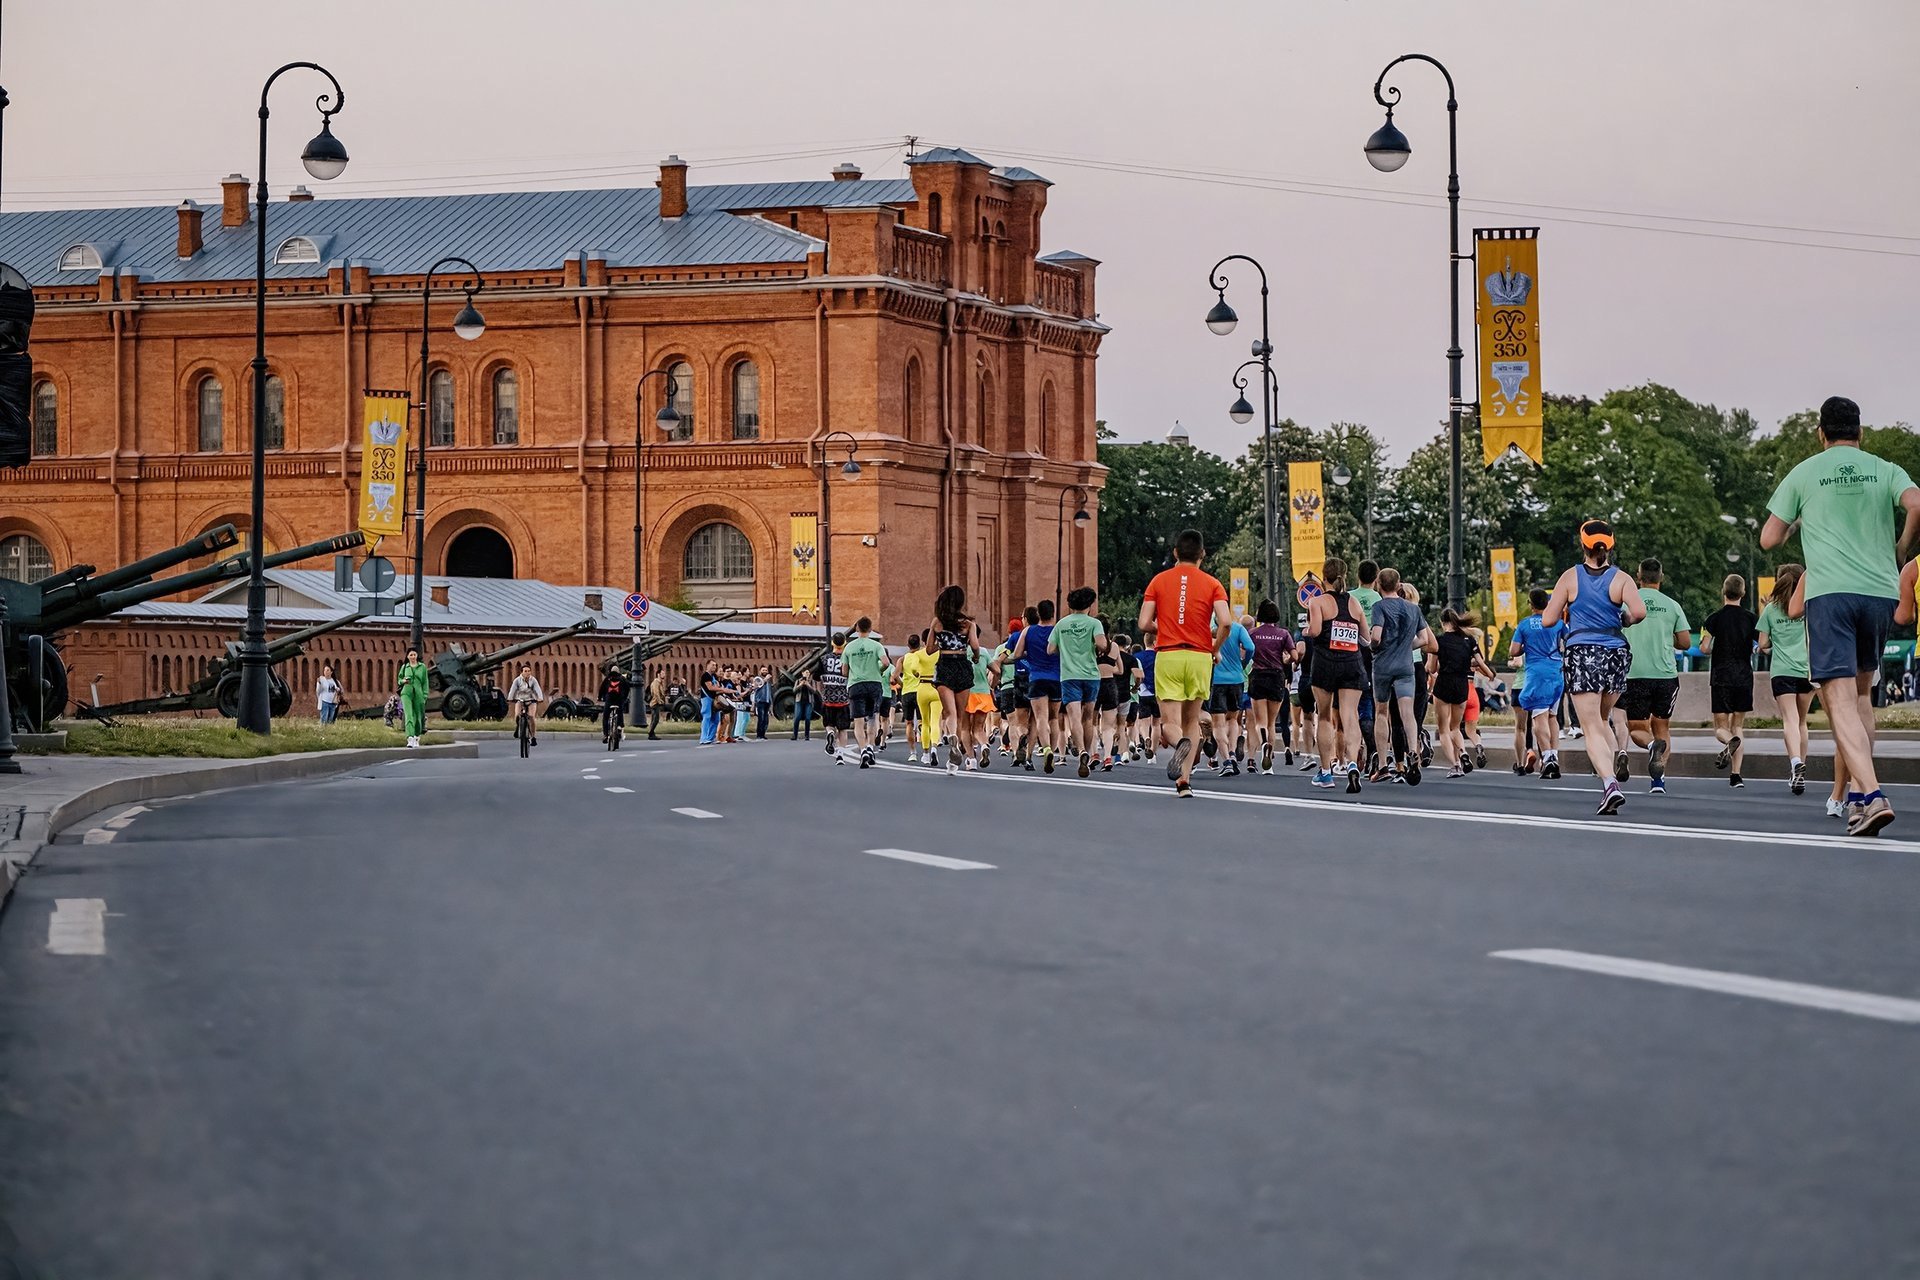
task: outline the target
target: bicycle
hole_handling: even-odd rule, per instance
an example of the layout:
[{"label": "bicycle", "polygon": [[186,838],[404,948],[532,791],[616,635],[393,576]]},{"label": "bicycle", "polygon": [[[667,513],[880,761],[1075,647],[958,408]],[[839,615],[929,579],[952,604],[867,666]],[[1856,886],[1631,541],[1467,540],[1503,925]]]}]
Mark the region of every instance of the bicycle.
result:
[{"label": "bicycle", "polygon": [[524,702],[519,705],[515,725],[515,736],[519,744],[519,752],[522,759],[528,758],[533,743],[534,731],[533,719],[530,704]]},{"label": "bicycle", "polygon": [[603,725],[603,745],[613,751],[619,750],[624,734],[624,705],[622,701],[611,701],[607,706],[604,713],[605,719]]}]

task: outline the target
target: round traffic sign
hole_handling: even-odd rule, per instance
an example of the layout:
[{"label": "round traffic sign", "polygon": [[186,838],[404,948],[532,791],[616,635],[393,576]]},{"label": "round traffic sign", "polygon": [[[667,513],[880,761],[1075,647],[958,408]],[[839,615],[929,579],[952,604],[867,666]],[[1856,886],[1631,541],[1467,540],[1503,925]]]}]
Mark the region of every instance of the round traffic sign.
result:
[{"label": "round traffic sign", "polygon": [[634,621],[639,621],[645,618],[650,608],[650,599],[643,593],[636,592],[626,595],[623,607],[626,617]]},{"label": "round traffic sign", "polygon": [[1298,591],[1298,601],[1304,607],[1314,598],[1323,594],[1323,589],[1315,576],[1309,573],[1302,581]]},{"label": "round traffic sign", "polygon": [[363,588],[375,594],[382,593],[394,584],[396,575],[392,560],[381,556],[369,556],[362,564],[359,570],[359,578]]}]

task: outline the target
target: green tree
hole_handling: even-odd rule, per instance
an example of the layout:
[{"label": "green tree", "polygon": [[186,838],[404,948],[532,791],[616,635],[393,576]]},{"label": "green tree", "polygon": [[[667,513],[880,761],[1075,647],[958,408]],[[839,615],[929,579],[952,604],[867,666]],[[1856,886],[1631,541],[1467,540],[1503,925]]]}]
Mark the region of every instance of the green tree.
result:
[{"label": "green tree", "polygon": [[1240,477],[1236,467],[1214,454],[1187,446],[1158,443],[1134,444],[1101,443],[1098,447],[1099,459],[1109,470],[1099,506],[1100,594],[1113,606],[1138,595],[1153,575],[1170,564],[1173,538],[1184,528],[1198,528],[1210,549],[1226,545],[1240,522]]}]

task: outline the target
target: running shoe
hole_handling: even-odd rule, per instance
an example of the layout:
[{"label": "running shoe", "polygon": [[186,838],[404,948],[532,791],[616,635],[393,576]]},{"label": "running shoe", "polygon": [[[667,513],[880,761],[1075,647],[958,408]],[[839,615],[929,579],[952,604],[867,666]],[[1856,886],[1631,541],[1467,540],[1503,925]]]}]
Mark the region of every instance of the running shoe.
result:
[{"label": "running shoe", "polygon": [[1218,745],[1211,733],[1205,733],[1202,738],[1200,746],[1201,753],[1210,758],[1215,757],[1218,753]]},{"label": "running shoe", "polygon": [[985,750],[998,748],[1000,744],[1000,731],[998,728],[990,730]]},{"label": "running shoe", "polygon": [[859,757],[859,767],[863,769],[870,768],[873,762],[873,751],[870,747],[862,750]]},{"label": "running shoe", "polygon": [[1796,760],[1791,763],[1790,772],[1790,790],[1792,794],[1797,795],[1803,794],[1805,789],[1805,762]]},{"label": "running shoe", "polygon": [[1658,785],[1659,791],[1664,792],[1664,765],[1669,753],[1668,743],[1663,740],[1656,740],[1649,746],[1649,775]]},{"label": "running shoe", "polygon": [[1102,765],[1102,772],[1107,773],[1112,773],[1115,762],[1113,757],[1109,756],[1104,761]]},{"label": "running shoe", "polygon": [[1311,785],[1317,788],[1331,789],[1335,784],[1332,772],[1328,770],[1319,770],[1311,781]]},{"label": "running shoe", "polygon": [[977,767],[975,757],[970,755],[964,758],[964,771],[970,772],[975,771]]},{"label": "running shoe", "polygon": [[1884,796],[1876,795],[1864,805],[1857,807],[1847,820],[1846,835],[1853,837],[1874,837],[1886,826],[1895,820],[1895,814],[1890,804]]},{"label": "running shoe", "polygon": [[1400,775],[1408,786],[1418,786],[1422,779],[1422,766],[1417,756],[1409,758],[1406,762],[1404,773]]},{"label": "running shoe", "polygon": [[1488,756],[1484,745],[1474,743],[1472,763],[1475,768],[1483,769],[1487,767]]},{"label": "running shoe", "polygon": [[1745,784],[1740,774],[1736,773],[1730,775],[1729,784],[1731,788],[1744,788]]},{"label": "running shoe", "polygon": [[1450,779],[1465,778],[1466,772],[1460,764],[1454,764],[1449,770],[1446,776]]},{"label": "running shoe", "polygon": [[920,754],[917,748],[909,751],[907,763],[912,764],[918,764],[920,760]]},{"label": "running shoe", "polygon": [[1379,765],[1368,775],[1367,780],[1370,784],[1380,784],[1388,782],[1394,775],[1391,767],[1387,765]]},{"label": "running shoe", "polygon": [[1347,781],[1346,790],[1347,794],[1358,794],[1362,791],[1361,775],[1358,763],[1349,763],[1346,776]]},{"label": "running shoe", "polygon": [[1191,798],[1193,794],[1190,784],[1182,782],[1176,784],[1174,795],[1181,799]]},{"label": "running shoe", "polygon": [[1527,776],[1535,773],[1539,766],[1539,757],[1537,753],[1530,750],[1527,755],[1524,767],[1524,772]]},{"label": "running shoe", "polygon": [[1528,773],[1528,769],[1522,764],[1516,761],[1511,767],[1512,773],[1516,776],[1524,776]]},{"label": "running shoe", "polygon": [[1229,756],[1224,762],[1221,776],[1230,777],[1238,776],[1242,771],[1237,759]]},{"label": "running shoe", "polygon": [[938,768],[940,763],[935,748],[928,748],[924,754],[924,762],[928,768]]},{"label": "running shoe", "polygon": [[1380,758],[1377,750],[1369,753],[1365,770],[1369,773],[1378,771],[1380,767]]},{"label": "running shoe", "polygon": [[1181,738],[1173,749],[1167,767],[1167,776],[1170,781],[1178,781],[1193,750],[1193,741],[1188,738]]},{"label": "running shoe", "polygon": [[1290,767],[1294,765],[1295,761],[1295,754],[1290,747],[1285,750],[1284,757],[1284,764]]},{"label": "running shoe", "polygon": [[1650,780],[1649,787],[1649,794],[1660,795],[1666,794],[1666,787],[1664,777],[1655,777]]},{"label": "running shoe", "polygon": [[1049,775],[1053,774],[1055,770],[1055,758],[1054,753],[1050,747],[1043,747],[1041,752],[1043,759],[1043,772]]},{"label": "running shoe", "polygon": [[1624,749],[1616,750],[1614,764],[1614,778],[1616,782],[1623,783],[1629,779],[1630,773],[1628,755]]},{"label": "running shoe", "polygon": [[1844,801],[1840,801],[1829,798],[1825,803],[1825,814],[1831,818],[1846,818],[1848,814],[1848,807]]},{"label": "running shoe", "polygon": [[1272,768],[1274,752],[1270,742],[1263,745],[1261,756],[1261,772],[1268,775],[1272,774]]},{"label": "running shoe", "polygon": [[1465,773],[1470,774],[1475,770],[1476,766],[1474,761],[1470,754],[1463,754],[1461,764]]},{"label": "running shoe", "polygon": [[1732,741],[1722,745],[1714,758],[1713,764],[1716,770],[1723,771],[1727,770],[1730,766],[1733,748]]},{"label": "running shoe", "polygon": [[1620,791],[1617,783],[1609,783],[1605,788],[1602,799],[1596,811],[1598,815],[1607,816],[1615,814],[1624,806],[1626,799],[1624,793]]},{"label": "running shoe", "polygon": [[844,755],[834,754],[834,762],[836,766],[845,766],[848,762]]},{"label": "running shoe", "polygon": [[1319,762],[1317,756],[1303,754],[1301,763],[1298,768],[1302,772],[1312,772],[1318,769]]},{"label": "running shoe", "polygon": [[1542,765],[1540,775],[1543,780],[1556,780],[1562,778],[1562,772],[1557,757],[1551,757]]}]

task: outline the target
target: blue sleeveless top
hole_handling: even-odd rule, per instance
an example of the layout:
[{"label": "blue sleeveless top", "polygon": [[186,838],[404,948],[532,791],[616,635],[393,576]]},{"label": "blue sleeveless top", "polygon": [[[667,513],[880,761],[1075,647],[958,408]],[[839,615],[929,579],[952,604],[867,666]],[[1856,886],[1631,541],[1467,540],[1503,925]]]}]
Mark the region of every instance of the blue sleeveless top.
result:
[{"label": "blue sleeveless top", "polygon": [[1615,565],[1596,573],[1583,564],[1576,566],[1576,589],[1568,611],[1567,621],[1569,629],[1565,642],[1569,646],[1581,644],[1613,649],[1628,647],[1621,625],[1620,606],[1610,599],[1611,581],[1622,571]]}]

